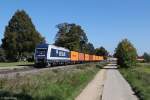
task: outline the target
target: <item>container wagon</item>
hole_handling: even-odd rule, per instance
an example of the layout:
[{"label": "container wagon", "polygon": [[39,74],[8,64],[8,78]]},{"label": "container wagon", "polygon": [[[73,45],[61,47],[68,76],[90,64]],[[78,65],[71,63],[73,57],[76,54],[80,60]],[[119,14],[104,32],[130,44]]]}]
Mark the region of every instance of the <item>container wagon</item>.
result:
[{"label": "container wagon", "polygon": [[89,60],[89,54],[85,54],[85,62],[88,62]]},{"label": "container wagon", "polygon": [[96,57],[97,56],[93,55],[93,61],[96,61]]},{"label": "container wagon", "polygon": [[70,57],[71,63],[76,64],[74,63],[78,63],[79,59],[79,53],[75,51],[71,51]]},{"label": "container wagon", "polygon": [[104,57],[103,56],[99,56],[99,60],[102,61],[104,60]]},{"label": "container wagon", "polygon": [[92,58],[94,58],[93,55],[89,55],[89,61],[91,62],[95,60]]},{"label": "container wagon", "polygon": [[79,53],[79,63],[83,63],[85,61],[85,57],[84,53]]},{"label": "container wagon", "polygon": [[95,61],[98,61],[98,56],[95,56]]}]

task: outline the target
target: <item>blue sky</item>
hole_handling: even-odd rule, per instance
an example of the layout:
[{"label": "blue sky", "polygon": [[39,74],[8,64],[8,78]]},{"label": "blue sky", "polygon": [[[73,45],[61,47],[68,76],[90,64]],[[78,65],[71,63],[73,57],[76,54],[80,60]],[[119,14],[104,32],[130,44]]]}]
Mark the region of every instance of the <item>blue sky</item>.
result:
[{"label": "blue sky", "polygon": [[87,34],[89,41],[93,43],[95,47],[104,46],[108,51],[112,53],[116,47],[119,41],[125,38],[128,38],[134,45],[137,49],[139,54],[141,54],[144,52],[149,52],[150,54],[150,45],[149,47],[150,39],[150,0],[0,0],[0,39],[2,39],[4,34],[5,26],[8,25],[8,21],[9,21],[16,10],[24,10],[28,13],[37,29],[46,39],[47,43],[53,43],[57,30],[56,25],[64,22],[80,24]]}]

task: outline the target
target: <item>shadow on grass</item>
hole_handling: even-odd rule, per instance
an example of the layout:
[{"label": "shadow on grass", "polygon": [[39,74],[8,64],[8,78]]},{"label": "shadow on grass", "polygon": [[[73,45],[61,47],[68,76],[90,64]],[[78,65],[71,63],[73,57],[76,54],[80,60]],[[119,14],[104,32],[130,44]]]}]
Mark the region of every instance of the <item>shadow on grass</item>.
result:
[{"label": "shadow on grass", "polygon": [[4,91],[0,90],[0,100],[64,100],[60,97],[56,96],[52,96],[40,97],[33,98],[31,95],[24,93],[11,93],[13,92]]},{"label": "shadow on grass", "polygon": [[18,65],[16,66],[29,66],[34,67],[34,64],[20,64]]},{"label": "shadow on grass", "polygon": [[33,100],[33,99],[30,95],[23,93],[13,93],[6,91],[2,91],[1,89],[0,94],[0,100]]},{"label": "shadow on grass", "polygon": [[42,100],[64,100],[62,98],[55,96],[47,96],[41,99]]},{"label": "shadow on grass", "polygon": [[28,66],[30,68],[35,68],[39,69],[42,68],[46,68],[46,67],[42,65],[38,65],[38,66],[34,64],[21,64],[16,66],[24,66],[24,67]]}]

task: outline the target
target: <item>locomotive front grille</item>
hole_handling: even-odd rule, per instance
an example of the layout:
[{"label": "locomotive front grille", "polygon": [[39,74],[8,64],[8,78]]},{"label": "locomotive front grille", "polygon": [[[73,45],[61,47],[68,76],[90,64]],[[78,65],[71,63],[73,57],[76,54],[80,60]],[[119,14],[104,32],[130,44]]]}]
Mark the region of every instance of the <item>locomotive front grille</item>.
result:
[{"label": "locomotive front grille", "polygon": [[37,62],[40,63],[45,63],[45,59],[37,59]]}]

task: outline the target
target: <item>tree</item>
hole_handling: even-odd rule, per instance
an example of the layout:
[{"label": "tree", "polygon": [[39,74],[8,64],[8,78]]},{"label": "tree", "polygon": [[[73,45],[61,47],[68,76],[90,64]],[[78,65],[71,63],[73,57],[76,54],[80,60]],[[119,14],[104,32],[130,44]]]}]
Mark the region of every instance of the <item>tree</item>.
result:
[{"label": "tree", "polygon": [[0,62],[5,62],[6,60],[5,53],[2,47],[0,45]]},{"label": "tree", "polygon": [[115,51],[115,55],[114,53],[115,57],[119,58],[118,59],[117,63],[122,67],[130,67],[136,64],[136,60],[137,54],[136,50],[131,42],[126,39],[125,39],[121,41],[118,45]]},{"label": "tree", "polygon": [[90,54],[94,54],[95,53],[95,49],[92,43],[88,42],[90,43],[88,43],[83,46],[84,48],[83,52],[86,53]]},{"label": "tree", "polygon": [[65,47],[71,50],[80,51],[80,52],[84,51],[85,44],[86,44],[88,40],[86,34],[83,29],[82,29],[80,25],[73,24],[63,23],[62,24],[58,24],[56,27],[58,28],[58,31],[55,37],[55,42],[54,44],[58,46]]},{"label": "tree", "polygon": [[146,62],[150,62],[150,54],[149,54],[145,52],[143,55],[144,61]]},{"label": "tree", "polygon": [[105,60],[106,58],[107,60],[108,52],[105,48],[101,46],[100,48],[96,48],[95,50],[95,54],[99,56],[104,56]]},{"label": "tree", "polygon": [[5,51],[8,59],[12,60],[16,59],[20,59],[23,56],[29,53],[35,52],[34,51],[35,47],[38,43],[43,42],[45,41],[43,37],[40,34],[35,28],[35,27],[32,22],[31,19],[24,10],[19,11],[19,9],[12,17],[10,21],[9,22],[8,26],[6,26],[4,34],[4,38],[2,40],[2,47]]}]

